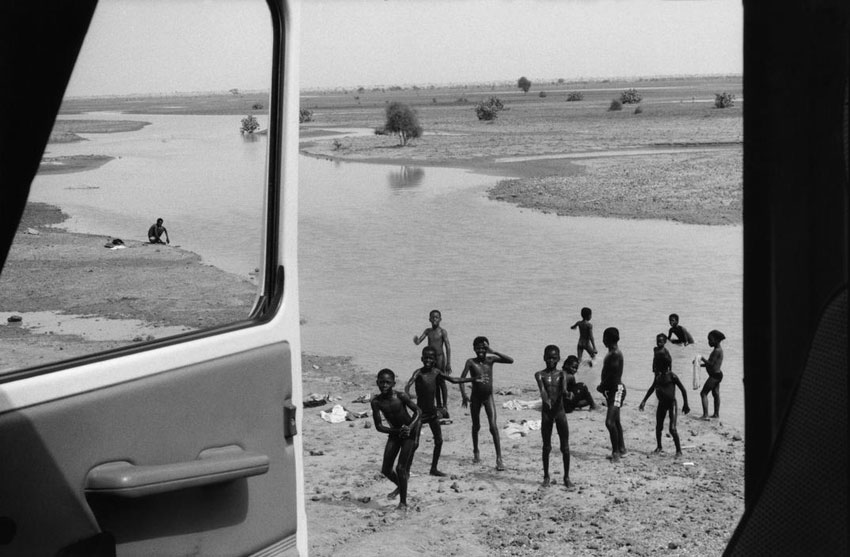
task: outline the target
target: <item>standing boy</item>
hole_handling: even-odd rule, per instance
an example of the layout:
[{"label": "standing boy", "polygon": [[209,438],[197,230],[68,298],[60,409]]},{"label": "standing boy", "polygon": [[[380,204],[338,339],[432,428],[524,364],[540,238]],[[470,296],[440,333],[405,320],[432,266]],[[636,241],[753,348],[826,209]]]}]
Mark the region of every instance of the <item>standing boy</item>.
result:
[{"label": "standing boy", "polygon": [[557,427],[564,468],[564,484],[567,488],[572,486],[569,476],[570,464],[569,437],[568,424],[565,411],[565,400],[572,398],[572,394],[567,390],[567,373],[557,369],[557,364],[560,359],[560,352],[558,347],[554,345],[548,345],[544,350],[544,360],[546,368],[535,373],[535,377],[542,401],[541,412],[542,421],[541,430],[543,442],[542,456],[544,479],[543,486],[550,486],[549,465],[549,458],[551,451],[551,439],[553,424]]},{"label": "standing boy", "polygon": [[[478,447],[478,433],[480,429],[480,410],[483,405],[487,416],[490,430],[494,443],[496,455],[496,469],[500,471],[504,470],[501,453],[499,432],[496,422],[496,410],[493,395],[493,386],[492,369],[494,363],[502,363],[509,364],[513,363],[513,359],[490,348],[488,339],[482,336],[474,338],[473,347],[477,357],[466,360],[461,379],[470,374],[473,378],[482,380],[473,383],[471,399],[472,435],[474,458],[475,463],[480,463],[480,455]],[[470,400],[466,395],[464,385],[460,385],[463,402],[463,407],[467,407]]]},{"label": "standing boy", "polygon": [[596,389],[605,396],[607,406],[606,425],[610,436],[612,447],[612,454],[610,458],[613,462],[619,461],[626,453],[620,416],[620,410],[626,395],[626,389],[622,382],[623,367],[624,361],[623,356],[618,347],[619,337],[618,328],[610,327],[603,332],[603,344],[608,350],[603,362],[603,368],[601,372],[601,383]]},{"label": "standing boy", "polygon": [[[432,326],[428,329],[425,329],[421,335],[413,338],[414,344],[418,346],[426,337],[428,340],[428,347],[434,348],[437,358],[436,363],[436,367],[447,375],[451,375],[452,371],[451,364],[451,349],[447,331],[440,326],[441,320],[441,311],[434,309],[429,314],[429,320]],[[448,418],[447,405],[447,386],[443,382],[439,390],[436,395],[436,401],[439,418]]]},{"label": "standing boy", "polygon": [[675,394],[675,388],[678,387],[683,397],[683,413],[688,414],[690,410],[687,400],[687,392],[678,377],[672,371],[671,359],[668,352],[666,358],[658,356],[661,351],[666,352],[664,345],[668,339],[663,333],[656,336],[657,345],[654,350],[653,364],[654,380],[639,406],[639,410],[643,411],[648,399],[654,390],[658,400],[658,406],[656,414],[656,433],[657,447],[654,452],[659,454],[662,450],[662,433],[665,416],[669,414],[669,432],[674,441],[676,452],[676,459],[682,455],[680,440],[677,431],[677,424],[678,406]]},{"label": "standing boy", "polygon": [[591,359],[590,365],[592,365],[592,359],[596,356],[597,352],[593,335],[592,326],[590,322],[592,315],[591,309],[584,306],[581,310],[582,319],[573,324],[570,328],[573,330],[578,328],[580,336],[577,345],[577,357],[580,363],[584,351],[587,351]]},{"label": "standing boy", "polygon": [[[420,410],[405,393],[394,391],[395,375],[391,369],[383,369],[378,372],[376,382],[380,392],[372,397],[371,405],[375,427],[377,431],[388,434],[381,473],[396,485],[397,489],[389,494],[390,498],[400,495],[399,510],[407,510],[407,491],[410,468],[415,451],[418,446],[420,430]],[[384,426],[381,418],[382,413],[390,426]],[[393,464],[398,455],[398,461],[394,472]],[[412,417],[408,411],[412,412]]]},{"label": "standing boy", "polygon": [[415,385],[418,406],[421,412],[421,423],[430,425],[434,440],[434,447],[430,475],[435,476],[445,476],[446,474],[438,470],[438,465],[443,441],[442,437],[440,420],[438,416],[435,401],[440,386],[444,387],[446,380],[453,383],[473,382],[477,380],[472,378],[454,378],[446,375],[436,367],[437,355],[435,350],[431,346],[423,348],[421,359],[423,366],[415,371],[406,385],[404,391],[407,396],[411,386]]}]

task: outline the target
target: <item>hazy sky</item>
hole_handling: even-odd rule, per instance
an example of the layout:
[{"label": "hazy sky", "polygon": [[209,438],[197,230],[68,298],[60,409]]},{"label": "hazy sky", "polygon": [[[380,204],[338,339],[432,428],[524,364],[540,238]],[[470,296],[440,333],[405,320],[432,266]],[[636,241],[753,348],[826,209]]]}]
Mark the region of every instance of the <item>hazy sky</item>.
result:
[{"label": "hazy sky", "polygon": [[[738,74],[742,72],[742,0],[302,0],[301,5],[301,88],[442,84],[446,83],[512,81],[522,75],[534,80],[697,74]],[[89,95],[269,88],[270,28],[263,0],[101,0],[68,95]]]}]

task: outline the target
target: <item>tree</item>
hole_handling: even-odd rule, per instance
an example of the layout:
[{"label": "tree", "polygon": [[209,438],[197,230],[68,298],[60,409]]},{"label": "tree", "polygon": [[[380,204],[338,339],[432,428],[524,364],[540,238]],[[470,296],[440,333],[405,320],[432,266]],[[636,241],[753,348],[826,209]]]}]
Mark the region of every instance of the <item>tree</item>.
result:
[{"label": "tree", "polygon": [[528,92],[532,84],[530,80],[523,76],[518,79],[517,84],[518,88],[522,89],[524,93]]},{"label": "tree", "polygon": [[725,108],[734,106],[735,95],[726,92],[715,94],[715,104],[714,102],[716,108]]},{"label": "tree", "polygon": [[402,146],[407,145],[408,140],[420,137],[423,131],[418,119],[418,114],[414,109],[404,103],[396,102],[391,102],[386,109],[386,122],[384,128],[389,133],[398,134]]},{"label": "tree", "polygon": [[640,92],[633,88],[623,91],[620,97],[620,102],[623,104],[636,104],[642,102],[642,96]]},{"label": "tree", "polygon": [[490,121],[496,119],[498,112],[504,109],[503,104],[499,98],[492,95],[490,98],[477,104],[475,109],[478,119],[481,120]]},{"label": "tree", "polygon": [[255,117],[250,114],[241,120],[241,127],[240,132],[243,134],[252,134],[259,128],[259,124]]}]

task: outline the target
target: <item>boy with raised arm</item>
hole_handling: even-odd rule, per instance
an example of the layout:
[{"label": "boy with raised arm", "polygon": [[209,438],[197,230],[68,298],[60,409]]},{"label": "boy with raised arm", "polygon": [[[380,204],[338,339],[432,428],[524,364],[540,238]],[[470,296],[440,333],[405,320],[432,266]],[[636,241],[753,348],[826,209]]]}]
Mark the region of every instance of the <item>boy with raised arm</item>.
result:
[{"label": "boy with raised arm", "polygon": [[[376,382],[380,392],[372,397],[371,405],[375,427],[377,431],[388,434],[381,473],[396,485],[397,489],[389,494],[389,498],[400,497],[398,509],[407,510],[407,489],[410,469],[415,451],[418,446],[420,430],[420,410],[405,393],[394,391],[395,375],[391,369],[383,369],[378,372]],[[381,414],[387,420],[389,427],[383,424]],[[392,466],[398,456],[395,472]]]},{"label": "boy with raised arm", "polygon": [[565,403],[567,399],[571,399],[572,395],[567,389],[567,372],[557,369],[557,364],[560,359],[560,352],[558,347],[554,345],[547,345],[544,350],[544,360],[546,368],[535,373],[535,377],[542,401],[541,412],[542,421],[541,430],[543,442],[542,456],[544,479],[543,486],[550,486],[549,465],[549,458],[551,451],[551,439],[553,424],[557,427],[564,468],[564,484],[567,488],[572,486],[569,476],[570,464],[569,437],[568,423],[565,411]]},{"label": "boy with raised arm", "polygon": [[677,430],[677,424],[678,406],[676,398],[675,388],[678,387],[683,397],[683,413],[688,414],[690,410],[687,400],[687,392],[677,375],[672,372],[671,359],[668,352],[664,358],[665,346],[668,337],[662,333],[657,335],[656,340],[657,345],[654,349],[653,366],[654,380],[638,408],[642,412],[648,399],[654,390],[658,400],[658,406],[656,414],[656,433],[657,447],[654,452],[658,453],[662,452],[662,435],[665,416],[669,414],[669,432],[674,441],[676,452],[675,458],[679,458],[682,454],[679,436]]},{"label": "boy with raised arm", "polygon": [[423,366],[415,371],[406,385],[404,391],[408,396],[411,385],[415,385],[417,404],[421,412],[421,423],[428,424],[431,429],[434,439],[434,447],[430,475],[435,476],[444,476],[447,475],[437,469],[443,443],[440,420],[437,414],[437,408],[435,402],[440,387],[445,385],[445,380],[454,383],[472,382],[477,380],[473,378],[455,378],[446,375],[436,367],[437,355],[435,350],[431,346],[423,348],[421,359]]},{"label": "boy with raised arm", "polygon": [[584,306],[581,310],[582,319],[573,324],[570,328],[574,330],[578,327],[579,333],[579,339],[577,345],[577,351],[576,355],[580,363],[584,351],[587,351],[591,359],[590,365],[592,365],[592,359],[596,356],[597,352],[593,335],[592,326],[590,322],[592,315],[591,309]]},{"label": "boy with raised arm", "polygon": [[[429,314],[429,320],[432,326],[424,330],[422,334],[413,338],[414,344],[418,346],[424,339],[428,338],[428,347],[434,348],[436,355],[436,367],[447,375],[451,375],[452,371],[451,364],[451,349],[447,331],[440,326],[441,320],[441,311],[434,309]],[[436,394],[436,403],[439,418],[448,418],[447,405],[447,387],[444,382]]]},{"label": "boy with raised arm", "polygon": [[606,424],[610,437],[612,446],[612,454],[610,458],[613,462],[619,461],[626,453],[620,416],[620,410],[626,395],[626,389],[622,382],[623,366],[624,362],[622,354],[618,347],[619,337],[618,328],[610,327],[603,332],[603,344],[608,350],[603,362],[603,367],[601,373],[601,382],[597,389],[605,398],[607,407]]},{"label": "boy with raised arm", "polygon": [[[478,447],[478,433],[480,429],[480,412],[482,405],[487,415],[490,431],[493,438],[496,455],[496,469],[500,471],[504,470],[500,446],[500,436],[496,421],[496,410],[493,395],[493,381],[492,374],[493,364],[498,363],[512,364],[513,359],[490,348],[488,339],[482,336],[474,338],[473,347],[477,357],[466,360],[461,379],[470,374],[475,379],[482,380],[473,382],[471,398],[472,435],[474,458],[475,463],[480,463],[480,455]],[[463,384],[461,384],[462,406],[466,408],[470,400],[466,394]]]}]

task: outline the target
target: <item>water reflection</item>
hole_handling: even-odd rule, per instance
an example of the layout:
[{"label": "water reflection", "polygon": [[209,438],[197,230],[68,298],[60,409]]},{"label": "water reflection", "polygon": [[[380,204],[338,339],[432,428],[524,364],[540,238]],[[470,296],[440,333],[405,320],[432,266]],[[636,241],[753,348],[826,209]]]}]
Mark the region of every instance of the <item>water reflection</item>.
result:
[{"label": "water reflection", "polygon": [[388,175],[389,186],[393,189],[401,189],[412,188],[420,185],[425,175],[424,169],[422,167],[402,165],[398,171],[390,171]]}]

